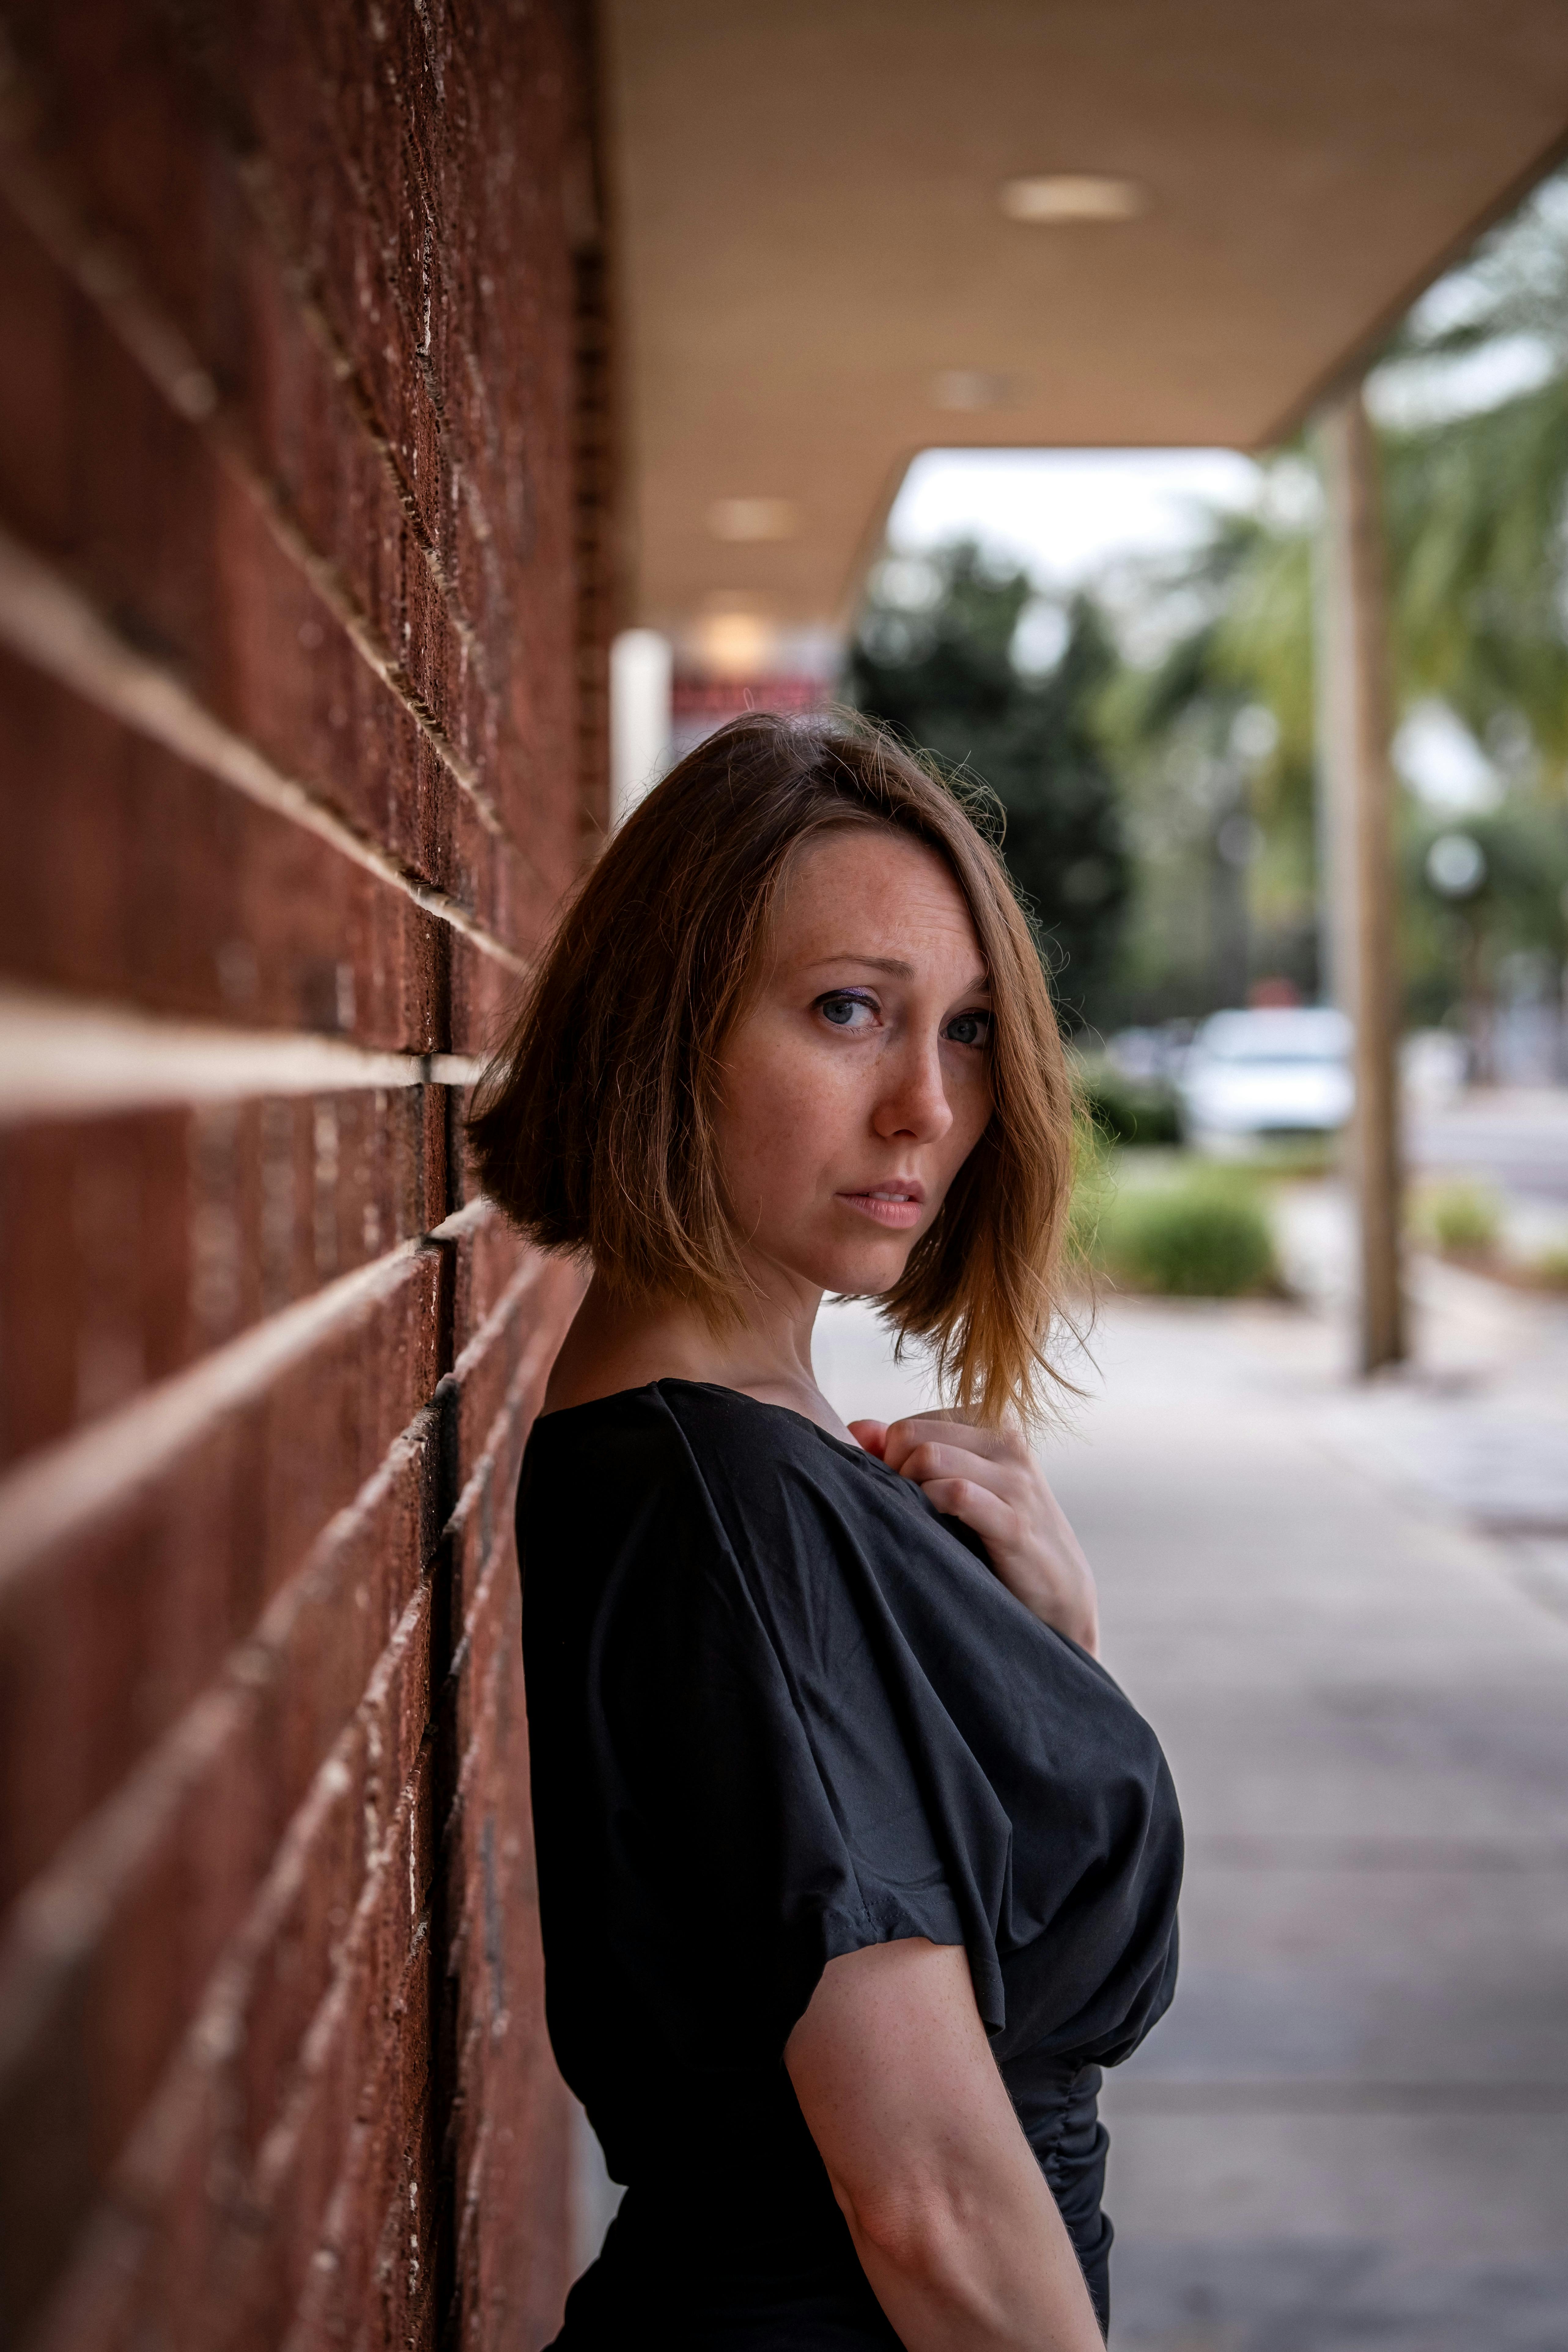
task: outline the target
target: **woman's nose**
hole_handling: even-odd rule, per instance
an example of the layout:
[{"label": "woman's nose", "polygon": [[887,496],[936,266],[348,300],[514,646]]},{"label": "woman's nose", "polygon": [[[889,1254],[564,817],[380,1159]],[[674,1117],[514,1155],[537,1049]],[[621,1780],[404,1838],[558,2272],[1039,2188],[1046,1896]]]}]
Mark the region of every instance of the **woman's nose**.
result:
[{"label": "woman's nose", "polygon": [[933,1038],[927,1046],[910,1045],[898,1054],[891,1066],[884,1069],[884,1087],[873,1113],[873,1125],[879,1135],[889,1140],[904,1134],[921,1143],[938,1141],[952,1124],[952,1113],[947,1097],[938,1043]]}]

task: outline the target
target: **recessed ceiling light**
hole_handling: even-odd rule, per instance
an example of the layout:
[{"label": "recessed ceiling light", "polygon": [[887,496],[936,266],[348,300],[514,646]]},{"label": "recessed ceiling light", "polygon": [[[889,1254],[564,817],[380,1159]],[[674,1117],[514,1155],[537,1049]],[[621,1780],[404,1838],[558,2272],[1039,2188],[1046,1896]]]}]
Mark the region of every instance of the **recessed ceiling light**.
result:
[{"label": "recessed ceiling light", "polygon": [[933,403],[940,409],[955,412],[976,412],[1001,408],[1013,404],[1016,385],[1007,376],[977,369],[960,369],[944,370],[932,379],[931,390]]},{"label": "recessed ceiling light", "polygon": [[731,543],[756,542],[784,540],[794,536],[798,529],[798,510],[791,501],[774,497],[735,497],[718,499],[708,509],[708,529],[713,537]]},{"label": "recessed ceiling light", "polygon": [[1133,218],[1147,209],[1147,194],[1138,182],[1122,177],[1080,174],[1051,174],[1019,177],[1004,183],[998,194],[1002,211],[1012,220],[1033,225],[1077,222],[1113,222]]},{"label": "recessed ceiling light", "polygon": [[704,667],[723,677],[758,677],[765,672],[774,651],[775,633],[768,620],[759,612],[739,609],[712,611],[700,624],[697,639],[699,656]]}]

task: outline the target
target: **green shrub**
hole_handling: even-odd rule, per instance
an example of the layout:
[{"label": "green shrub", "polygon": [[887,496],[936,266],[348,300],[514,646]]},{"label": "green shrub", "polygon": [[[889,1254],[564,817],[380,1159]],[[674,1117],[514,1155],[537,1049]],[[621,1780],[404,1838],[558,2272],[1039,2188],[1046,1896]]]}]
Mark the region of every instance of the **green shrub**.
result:
[{"label": "green shrub", "polygon": [[1531,1264],[1530,1271],[1534,1280],[1544,1287],[1568,1290],[1568,1244],[1560,1244],[1550,1247],[1537,1255]]},{"label": "green shrub", "polygon": [[1463,1254],[1485,1254],[1494,1249],[1499,1240],[1501,1223],[1500,1207],[1496,1195],[1485,1187],[1469,1181],[1455,1181],[1432,1187],[1422,1198],[1419,1213],[1421,1224],[1441,1250]]},{"label": "green shrub", "polygon": [[1170,1296],[1230,1297],[1268,1287],[1278,1278],[1272,1231],[1261,1202],[1253,1189],[1205,1173],[1156,1186],[1131,1188],[1102,1201],[1098,1223],[1097,1256],[1107,1271],[1129,1287]]},{"label": "green shrub", "polygon": [[1135,1146],[1169,1145],[1181,1139],[1176,1099],[1172,1089],[1157,1081],[1135,1081],[1120,1072],[1108,1061],[1098,1057],[1080,1061],[1078,1069],[1079,1090],[1085,1112],[1100,1134],[1113,1143]]},{"label": "green shrub", "polygon": [[1228,1176],[1240,1177],[1265,1183],[1316,1178],[1329,1173],[1338,1162],[1340,1139],[1331,1133],[1320,1136],[1258,1137],[1242,1158],[1217,1160],[1210,1163]]}]

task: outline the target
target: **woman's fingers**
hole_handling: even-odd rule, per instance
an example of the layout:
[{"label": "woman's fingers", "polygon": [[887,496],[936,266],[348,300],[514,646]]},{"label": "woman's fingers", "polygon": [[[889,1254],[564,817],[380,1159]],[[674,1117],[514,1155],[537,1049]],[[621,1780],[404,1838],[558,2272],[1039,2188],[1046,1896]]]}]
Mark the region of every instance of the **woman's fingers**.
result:
[{"label": "woman's fingers", "polygon": [[969,1477],[941,1477],[923,1484],[922,1492],[937,1510],[970,1527],[988,1545],[1005,1549],[1018,1538],[1018,1517],[1014,1508],[990,1488]]},{"label": "woman's fingers", "polygon": [[862,1449],[879,1459],[884,1458],[888,1433],[888,1425],[876,1420],[861,1419],[850,1422],[847,1424],[851,1434]]},{"label": "woman's fingers", "polygon": [[889,1424],[854,1424],[855,1433],[874,1432],[880,1444],[868,1444],[890,1467],[918,1486],[935,1508],[969,1527],[982,1538],[997,1578],[1043,1622],[1064,1633],[1092,1654],[1098,1654],[1098,1616],[1093,1577],[1074,1534],[1021,1434],[979,1430],[954,1415],[929,1412]]},{"label": "woman's fingers", "polygon": [[1001,1453],[1010,1453],[1019,1459],[1026,1458],[1031,1451],[1026,1435],[1016,1423],[994,1430],[985,1430],[971,1421],[957,1408],[931,1408],[920,1414],[909,1416],[909,1421],[931,1423],[948,1433],[972,1436],[977,1444],[984,1442],[989,1448]]},{"label": "woman's fingers", "polygon": [[992,1461],[1018,1461],[1027,1457],[1018,1442],[1008,1433],[982,1430],[965,1423],[933,1413],[900,1420],[886,1427],[883,1458],[890,1467],[901,1470],[910,1454],[923,1444],[958,1445],[964,1451]]},{"label": "woman's fingers", "polygon": [[1016,1465],[1007,1461],[993,1459],[963,1446],[926,1440],[913,1449],[903,1460],[900,1473],[925,1488],[932,1479],[956,1477],[975,1480],[1014,1503],[1021,1501],[1026,1482]]}]

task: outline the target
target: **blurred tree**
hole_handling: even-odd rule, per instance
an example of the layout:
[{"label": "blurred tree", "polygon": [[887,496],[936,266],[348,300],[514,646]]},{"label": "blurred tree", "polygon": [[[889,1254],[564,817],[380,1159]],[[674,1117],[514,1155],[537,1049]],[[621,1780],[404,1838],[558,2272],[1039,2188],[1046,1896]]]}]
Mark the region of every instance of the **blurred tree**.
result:
[{"label": "blurred tree", "polygon": [[[1374,382],[1382,428],[1398,702],[1404,710],[1437,702],[1476,738],[1500,805],[1459,814],[1410,806],[1404,825],[1408,849],[1406,961],[1411,1013],[1418,1018],[1462,1017],[1484,1072],[1500,995],[1561,997],[1565,948],[1562,870],[1568,858],[1568,182],[1551,184],[1411,316]],[[1301,463],[1289,453],[1270,467],[1258,511],[1214,514],[1205,538],[1176,570],[1146,577],[1145,595],[1176,620],[1159,660],[1125,679],[1110,704],[1120,742],[1152,780],[1141,795],[1177,789],[1200,739],[1212,764],[1252,705],[1268,711],[1273,742],[1245,780],[1246,804],[1262,836],[1249,884],[1255,963],[1289,963],[1279,927],[1303,915],[1313,881],[1311,507]],[[1458,824],[1486,847],[1486,881],[1471,896],[1445,902],[1420,863],[1433,839]],[[1484,406],[1458,406],[1469,367],[1471,394],[1539,376]]]},{"label": "blurred tree", "polygon": [[[1117,655],[1100,604],[1075,607],[1057,666],[1043,678],[1020,677],[1017,651],[1040,607],[1022,572],[989,570],[974,549],[953,549],[935,565],[886,564],[850,665],[853,698],[994,785],[1009,810],[1009,857],[1068,957],[1067,991],[1100,1024],[1203,1012],[1241,997],[1248,982],[1279,972],[1310,994],[1318,985],[1313,655],[1314,471],[1304,449],[1269,460],[1253,511],[1214,511],[1196,545],[1176,562],[1125,568],[1110,605],[1133,661]],[[1438,811],[1409,794],[1402,820],[1407,866],[1405,950],[1411,1014],[1464,1021],[1484,1066],[1499,1000],[1568,1003],[1568,173],[1544,185],[1413,309],[1372,379],[1383,446],[1398,706],[1402,714],[1436,703],[1470,734],[1496,807]],[[1483,850],[1486,879],[1468,896],[1444,895],[1423,862],[1438,836],[1459,828]],[[1091,906],[1074,902],[1070,888],[1115,872],[1115,888]],[[1103,843],[1087,818],[1096,805],[1107,814]],[[1086,832],[1071,831],[1080,796]]]},{"label": "blurred tree", "polygon": [[[1383,446],[1398,701],[1403,710],[1438,702],[1483,746],[1500,806],[1461,814],[1408,807],[1405,951],[1411,1011],[1416,1018],[1462,1017],[1482,1071],[1488,1064],[1499,996],[1561,997],[1565,944],[1562,881],[1568,863],[1568,175],[1549,183],[1410,313],[1373,380]],[[1143,783],[1132,792],[1135,809],[1207,782],[1208,801],[1191,830],[1222,833],[1227,745],[1254,706],[1269,715],[1256,740],[1268,747],[1235,787],[1260,830],[1247,886],[1254,961],[1290,967],[1288,937],[1294,927],[1307,964],[1306,910],[1314,885],[1311,547],[1315,516],[1305,462],[1289,452],[1269,466],[1257,511],[1215,514],[1201,542],[1175,570],[1145,576],[1145,599],[1169,617],[1161,657],[1124,680],[1110,704],[1119,740]],[[1485,879],[1470,893],[1444,897],[1422,863],[1434,841],[1458,825],[1484,851]]]},{"label": "blurred tree", "polygon": [[1395,572],[1402,679],[1406,697],[1439,696],[1507,767],[1533,767],[1536,781],[1561,798],[1568,786],[1568,174],[1547,182],[1465,264],[1417,304],[1391,346],[1378,375],[1384,427],[1386,507]]},{"label": "blurred tree", "polygon": [[889,558],[877,571],[846,667],[847,698],[954,771],[989,786],[1005,813],[1004,855],[1040,927],[1060,1011],[1070,1028],[1101,1016],[1130,877],[1115,776],[1099,740],[1097,709],[1120,661],[1110,631],[1092,599],[1076,595],[1064,609],[1039,596],[1026,570],[990,562],[973,542],[961,542],[924,558]]},{"label": "blurred tree", "polygon": [[1429,810],[1411,811],[1405,829],[1405,951],[1411,1011],[1418,1022],[1459,1018],[1469,1042],[1473,1075],[1482,1083],[1495,1079],[1499,1002],[1536,1003],[1551,1021],[1560,1002],[1563,965],[1568,954],[1568,826],[1560,809],[1539,796],[1515,793],[1494,809],[1444,817]]},{"label": "blurred tree", "polygon": [[1106,737],[1127,772],[1131,829],[1137,866],[1126,982],[1131,1008],[1143,1018],[1179,1009],[1192,1013],[1244,1002],[1250,982],[1278,975],[1310,996],[1317,985],[1311,663],[1311,478],[1301,457],[1290,454],[1269,468],[1264,498],[1252,512],[1215,510],[1197,545],[1177,562],[1146,567],[1130,589],[1140,615],[1137,634],[1158,640],[1153,658],[1126,668],[1105,699]]},{"label": "blurred tree", "polygon": [[[1457,813],[1411,812],[1406,956],[1413,1010],[1463,1021],[1478,1077],[1497,1076],[1500,1009],[1555,1035],[1556,1075],[1568,1077],[1568,173],[1545,183],[1454,272],[1415,306],[1380,369],[1386,509],[1395,584],[1396,640],[1404,699],[1439,698],[1486,750],[1497,805]],[[1477,871],[1467,878],[1465,845]]]}]

